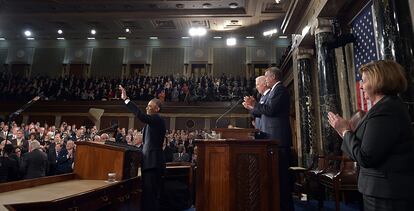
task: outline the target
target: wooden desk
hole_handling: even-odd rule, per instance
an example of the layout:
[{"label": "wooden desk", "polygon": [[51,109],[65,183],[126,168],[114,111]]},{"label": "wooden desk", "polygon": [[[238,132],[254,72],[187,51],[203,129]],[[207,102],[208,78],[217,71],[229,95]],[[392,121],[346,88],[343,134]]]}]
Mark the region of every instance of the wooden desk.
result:
[{"label": "wooden desk", "polygon": [[[84,142],[82,143],[77,143],[77,147],[74,173],[68,174],[0,184],[0,210],[7,210],[5,209],[18,210],[43,211],[64,209],[69,210],[95,210],[103,208],[110,210],[140,210],[141,184],[141,178],[137,176],[141,156],[138,152],[122,146],[111,146],[93,143]],[[115,172],[118,182],[110,183],[106,182],[108,172]]]}]

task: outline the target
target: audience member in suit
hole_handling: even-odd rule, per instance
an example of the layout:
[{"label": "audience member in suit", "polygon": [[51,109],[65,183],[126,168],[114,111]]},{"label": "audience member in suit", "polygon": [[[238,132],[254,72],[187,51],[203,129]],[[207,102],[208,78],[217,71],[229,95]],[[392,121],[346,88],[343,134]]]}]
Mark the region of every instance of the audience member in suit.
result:
[{"label": "audience member in suit", "polygon": [[260,115],[260,130],[265,133],[265,138],[279,141],[279,169],[281,210],[286,211],[294,211],[292,195],[291,194],[293,186],[293,180],[289,173],[288,169],[291,163],[291,152],[292,140],[291,128],[289,119],[290,103],[290,97],[288,92],[280,80],[281,72],[277,67],[271,67],[266,70],[265,75],[266,86],[272,89],[266,94],[266,100],[262,103],[256,103],[255,99],[251,96],[245,96],[243,104],[245,108],[249,109],[252,114],[256,115]]},{"label": "audience member in suit", "polygon": [[49,170],[47,174],[50,175],[55,175],[56,173],[57,162],[58,154],[56,148],[56,147],[58,144],[60,148],[60,144],[62,141],[60,133],[56,133],[53,140],[50,140],[50,143],[47,148],[47,152],[49,164]]},{"label": "audience member in suit", "polygon": [[29,152],[23,155],[23,157],[21,160],[20,171],[22,174],[24,179],[31,179],[35,178],[44,177],[46,174],[48,167],[48,161],[46,153],[41,150],[41,146],[39,142],[38,141],[34,141],[29,144]]},{"label": "audience member in suit", "polygon": [[407,86],[407,81],[405,76],[405,72],[402,66],[393,61],[379,60],[364,65],[359,69],[362,76],[362,89],[364,92],[364,98],[369,100],[374,104],[362,120],[356,127],[354,133],[350,126],[349,122],[338,115],[331,112],[328,113],[328,120],[330,124],[338,133],[343,139],[341,150],[357,162],[360,167],[358,182],[358,189],[363,194],[364,206],[364,211],[379,210],[393,210],[404,211],[412,210],[411,206],[414,199],[412,192],[414,189],[413,177],[414,179],[414,136],[411,121],[407,107],[397,94],[406,90]]},{"label": "audience member in suit", "polygon": [[11,141],[13,146],[21,148],[23,154],[27,152],[28,152],[29,143],[27,139],[26,141],[24,138],[24,135],[22,130],[18,130],[16,134],[16,139],[12,139]]},{"label": "audience member in suit", "polygon": [[173,154],[173,162],[190,162],[191,160],[191,158],[189,154],[185,152],[185,147],[183,145],[179,145],[178,148],[178,152]]},{"label": "audience member in suit", "polygon": [[0,155],[0,183],[5,182],[15,181],[19,179],[19,167],[18,160],[16,160],[13,156],[14,152],[14,148],[12,144],[5,144],[3,148],[2,152]]},{"label": "audience member in suit", "polygon": [[173,151],[167,143],[168,142],[166,137],[163,143],[163,151],[166,162],[172,162],[173,160],[173,153],[174,155]]},{"label": "audience member in suit", "polygon": [[75,160],[75,146],[74,141],[70,140],[68,140],[64,149],[62,146],[62,148],[58,154],[56,169],[56,174],[58,174],[71,173],[73,170],[73,164]]},{"label": "audience member in suit", "polygon": [[144,211],[159,211],[159,200],[162,182],[161,177],[165,169],[165,161],[164,154],[162,150],[162,146],[166,131],[165,123],[163,119],[159,114],[161,107],[161,101],[154,99],[150,100],[146,108],[146,114],[140,111],[137,105],[130,101],[126,94],[125,90],[122,86],[118,86],[122,93],[121,97],[125,102],[128,109],[134,113],[139,120],[146,124],[143,129],[143,143],[144,141],[143,150],[142,175],[143,185],[143,194],[142,199]]}]

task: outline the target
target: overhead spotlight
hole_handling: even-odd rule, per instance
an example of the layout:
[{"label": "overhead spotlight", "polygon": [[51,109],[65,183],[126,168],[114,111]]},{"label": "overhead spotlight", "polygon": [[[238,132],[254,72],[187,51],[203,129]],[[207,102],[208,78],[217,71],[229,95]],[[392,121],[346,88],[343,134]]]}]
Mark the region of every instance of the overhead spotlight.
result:
[{"label": "overhead spotlight", "polygon": [[184,39],[189,39],[191,37],[186,36],[184,36],[180,38]]},{"label": "overhead spotlight", "polygon": [[65,38],[63,37],[58,37],[57,40],[65,40]]},{"label": "overhead spotlight", "polygon": [[3,37],[0,37],[0,41],[2,41],[7,40]]},{"label": "overhead spotlight", "polygon": [[277,33],[277,29],[273,29],[263,32],[263,36],[272,36],[272,35]]},{"label": "overhead spotlight", "polygon": [[125,30],[126,33],[129,33],[130,31],[129,27],[128,29],[127,27]]},{"label": "overhead spotlight", "polygon": [[24,34],[26,37],[30,37],[32,34],[32,32],[30,30],[26,30],[25,32],[24,30]]},{"label": "overhead spotlight", "polygon": [[189,29],[189,32],[190,36],[204,36],[207,32],[206,28],[202,27],[193,27]]},{"label": "overhead spotlight", "polygon": [[227,46],[235,46],[237,42],[236,38],[232,37],[230,39],[229,37],[226,41]]},{"label": "overhead spotlight", "polygon": [[96,34],[96,30],[94,29],[92,29],[91,32],[92,35],[95,35]]},{"label": "overhead spotlight", "polygon": [[32,37],[27,37],[27,40],[34,40],[34,38]]},{"label": "overhead spotlight", "polygon": [[124,37],[118,37],[118,40],[126,40],[128,38]]},{"label": "overhead spotlight", "polygon": [[63,32],[60,28],[57,32],[58,34],[62,34]]},{"label": "overhead spotlight", "polygon": [[148,38],[152,40],[157,40],[159,38],[155,36],[151,36],[151,37]]},{"label": "overhead spotlight", "polygon": [[282,35],[278,37],[281,39],[287,39],[289,37],[285,35]]},{"label": "overhead spotlight", "polygon": [[282,0],[275,0],[275,3],[279,4],[281,1]]},{"label": "overhead spotlight", "polygon": [[91,40],[95,40],[95,38],[93,37],[89,37],[86,39]]},{"label": "overhead spotlight", "polygon": [[304,36],[308,33],[311,27],[307,25],[307,26],[304,27],[302,31],[301,35]]},{"label": "overhead spotlight", "polygon": [[238,4],[236,3],[230,3],[229,6],[231,9],[236,9],[238,6]]},{"label": "overhead spotlight", "polygon": [[212,38],[217,39],[221,39],[223,38],[219,36],[215,36]]},{"label": "overhead spotlight", "polygon": [[246,39],[254,39],[256,37],[252,36],[246,36]]}]

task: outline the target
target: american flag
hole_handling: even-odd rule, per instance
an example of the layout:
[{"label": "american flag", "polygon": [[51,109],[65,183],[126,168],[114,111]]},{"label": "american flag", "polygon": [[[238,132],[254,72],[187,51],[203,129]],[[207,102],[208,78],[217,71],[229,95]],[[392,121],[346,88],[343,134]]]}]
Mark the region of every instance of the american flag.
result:
[{"label": "american flag", "polygon": [[357,97],[358,109],[366,111],[372,107],[372,104],[370,100],[366,100],[361,89],[361,76],[359,72],[359,68],[364,64],[368,63],[374,60],[379,60],[377,51],[376,40],[374,31],[373,18],[372,4],[365,7],[352,23],[352,32],[355,36],[356,40],[354,44],[354,59],[356,79],[356,89]]}]

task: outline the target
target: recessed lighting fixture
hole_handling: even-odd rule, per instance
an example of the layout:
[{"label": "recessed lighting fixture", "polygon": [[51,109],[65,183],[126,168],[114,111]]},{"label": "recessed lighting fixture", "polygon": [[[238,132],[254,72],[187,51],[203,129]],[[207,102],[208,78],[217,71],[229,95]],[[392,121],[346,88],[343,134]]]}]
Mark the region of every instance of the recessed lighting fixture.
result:
[{"label": "recessed lighting fixture", "polygon": [[7,40],[5,38],[1,37],[0,36],[0,40],[5,41],[3,40]]},{"label": "recessed lighting fixture", "polygon": [[246,39],[254,39],[256,37],[252,36],[246,36]]},{"label": "recessed lighting fixture", "polygon": [[57,32],[58,34],[62,34],[63,32],[60,28]]},{"label": "recessed lighting fixture", "polygon": [[226,41],[227,46],[235,46],[237,42],[236,38],[232,37],[230,39],[229,37]]},{"label": "recessed lighting fixture", "polygon": [[63,37],[58,37],[57,40],[65,40],[65,38]]},{"label": "recessed lighting fixture", "polygon": [[204,3],[202,6],[202,8],[211,8],[212,5],[209,3]]},{"label": "recessed lighting fixture", "polygon": [[128,29],[127,27],[125,30],[126,33],[129,33],[130,31],[129,27]]},{"label": "recessed lighting fixture", "polygon": [[215,36],[212,38],[217,39],[221,39],[223,38],[219,36]]},{"label": "recessed lighting fixture", "polygon": [[155,36],[151,36],[151,37],[148,38],[152,40],[157,40],[159,38]]},{"label": "recessed lighting fixture", "polygon": [[119,40],[126,40],[128,38],[124,37],[118,37]]},{"label": "recessed lighting fixture", "polygon": [[263,32],[263,36],[272,36],[272,35],[277,33],[277,29],[273,29]]},{"label": "recessed lighting fixture", "polygon": [[97,34],[96,33],[96,30],[94,29],[93,29],[89,32],[93,35]]},{"label": "recessed lighting fixture", "polygon": [[229,6],[231,9],[236,9],[238,6],[238,4],[236,3],[230,3]]},{"label": "recessed lighting fixture", "polygon": [[25,32],[24,30],[24,34],[26,37],[30,37],[32,34],[32,32],[30,30],[26,30]]},{"label": "recessed lighting fixture", "polygon": [[278,37],[281,39],[287,39],[289,37],[285,35],[282,35]]},{"label": "recessed lighting fixture", "polygon": [[307,26],[304,27],[302,31],[301,35],[304,36],[308,33],[311,27],[307,25]]},{"label": "recessed lighting fixture", "polygon": [[189,29],[189,32],[190,36],[204,36],[207,32],[206,28],[202,27],[193,27]]},{"label": "recessed lighting fixture", "polygon": [[86,39],[91,40],[95,40],[95,38],[93,37],[89,37]]},{"label": "recessed lighting fixture", "polygon": [[32,37],[28,37],[27,40],[34,40],[34,38]]},{"label": "recessed lighting fixture", "polygon": [[191,37],[186,36],[184,36],[180,38],[184,39],[189,39]]}]

